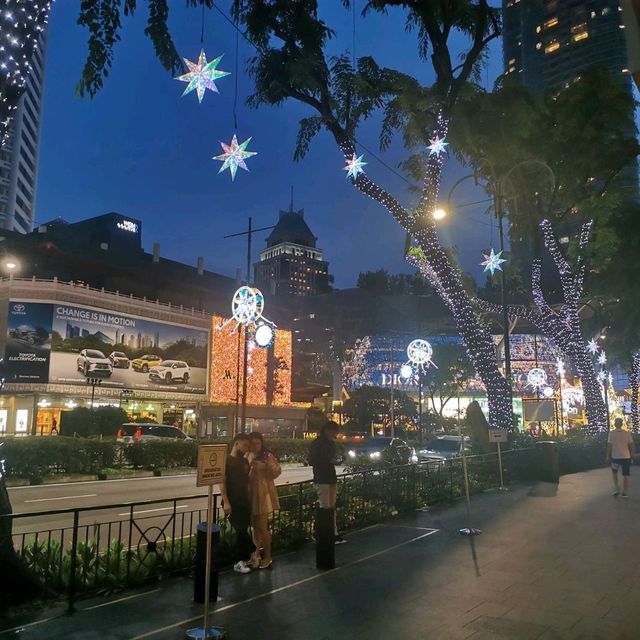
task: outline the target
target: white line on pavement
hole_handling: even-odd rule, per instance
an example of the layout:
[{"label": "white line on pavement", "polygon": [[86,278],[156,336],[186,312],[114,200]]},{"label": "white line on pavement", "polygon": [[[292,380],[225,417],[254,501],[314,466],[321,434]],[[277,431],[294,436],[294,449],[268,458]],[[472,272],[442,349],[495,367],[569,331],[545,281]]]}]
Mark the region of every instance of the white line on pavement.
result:
[{"label": "white line on pavement", "polygon": [[97,497],[98,494],[81,494],[83,495],[78,495],[59,497],[44,498],[36,499],[24,500],[25,503],[33,503],[50,501],[63,500],[73,499],[80,498]]},{"label": "white line on pavement", "polygon": [[[132,514],[135,516],[142,514],[162,511],[173,510],[173,506],[168,507],[158,508],[136,511]],[[189,505],[177,505],[175,509],[180,509],[187,508]],[[130,512],[126,512],[122,513],[119,513],[118,516],[126,516],[130,515]]]},{"label": "white line on pavement", "polygon": [[162,589],[158,588],[156,589],[124,597],[104,603],[99,604],[88,607],[81,608],[80,611],[90,611],[105,607],[114,604],[130,600],[144,596],[154,593],[158,592]]},{"label": "white line on pavement", "polygon": [[[213,613],[218,613],[244,605],[315,580],[339,571],[367,561],[414,542],[437,533],[438,529],[432,529],[425,533],[372,554],[338,567],[294,582],[247,599],[218,608],[212,610]],[[154,636],[158,634],[196,621],[202,619],[202,615],[182,620],[178,622],[134,637],[132,640],[142,640]]]}]

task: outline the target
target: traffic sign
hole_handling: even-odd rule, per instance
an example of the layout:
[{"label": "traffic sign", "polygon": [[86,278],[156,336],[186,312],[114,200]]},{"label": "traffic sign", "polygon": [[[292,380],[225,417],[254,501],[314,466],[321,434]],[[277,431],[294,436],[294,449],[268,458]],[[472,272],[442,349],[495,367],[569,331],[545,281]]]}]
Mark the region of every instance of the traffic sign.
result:
[{"label": "traffic sign", "polygon": [[198,450],[197,479],[197,487],[208,486],[224,482],[227,451],[227,445],[222,444],[216,445],[199,445]]},{"label": "traffic sign", "polygon": [[488,434],[489,432],[489,442],[494,443],[504,443],[508,442],[508,434],[507,430],[503,429],[489,429]]}]

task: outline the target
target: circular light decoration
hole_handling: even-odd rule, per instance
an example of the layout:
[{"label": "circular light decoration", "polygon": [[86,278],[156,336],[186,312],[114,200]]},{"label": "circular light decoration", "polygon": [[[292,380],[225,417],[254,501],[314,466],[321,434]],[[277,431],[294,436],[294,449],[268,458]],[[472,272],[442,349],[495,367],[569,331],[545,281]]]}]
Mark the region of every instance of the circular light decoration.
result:
[{"label": "circular light decoration", "polygon": [[261,324],[256,328],[254,336],[254,340],[258,347],[264,348],[268,348],[273,343],[275,336],[275,332],[272,326],[265,323],[266,324]]},{"label": "circular light decoration", "polygon": [[546,398],[551,398],[554,394],[553,388],[549,386],[545,386],[543,390],[543,396]]},{"label": "circular light decoration", "polygon": [[431,359],[434,352],[430,343],[423,339],[415,339],[407,346],[407,356],[410,362],[416,366],[427,367],[431,364]]},{"label": "circular light decoration", "polygon": [[414,372],[413,368],[409,364],[405,364],[401,366],[400,370],[400,374],[401,378],[407,380],[411,378],[413,376]]},{"label": "circular light decoration", "polygon": [[546,372],[542,369],[537,367],[530,370],[527,375],[527,379],[528,385],[532,387],[535,390],[539,389],[543,387],[547,384],[547,376]]},{"label": "circular light decoration", "polygon": [[237,323],[246,326],[255,323],[261,316],[264,309],[264,299],[262,294],[259,289],[247,286],[241,286],[234,294],[232,302],[232,314]]}]

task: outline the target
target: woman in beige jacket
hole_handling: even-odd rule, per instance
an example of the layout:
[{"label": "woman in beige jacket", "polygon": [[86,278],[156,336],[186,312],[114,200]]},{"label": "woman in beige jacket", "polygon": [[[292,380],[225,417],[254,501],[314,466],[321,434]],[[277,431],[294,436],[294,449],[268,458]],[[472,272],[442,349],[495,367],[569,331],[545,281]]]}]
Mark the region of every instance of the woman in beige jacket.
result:
[{"label": "woman in beige jacket", "polygon": [[[249,477],[252,507],[252,520],[253,538],[256,549],[251,559],[250,566],[254,568],[265,569],[272,568],[271,537],[268,526],[268,520],[271,513],[280,509],[279,499],[274,481],[281,473],[281,468],[275,456],[265,448],[262,434],[253,431],[250,435],[250,448],[249,459],[251,463],[251,469]],[[259,553],[262,548],[262,557]]]}]

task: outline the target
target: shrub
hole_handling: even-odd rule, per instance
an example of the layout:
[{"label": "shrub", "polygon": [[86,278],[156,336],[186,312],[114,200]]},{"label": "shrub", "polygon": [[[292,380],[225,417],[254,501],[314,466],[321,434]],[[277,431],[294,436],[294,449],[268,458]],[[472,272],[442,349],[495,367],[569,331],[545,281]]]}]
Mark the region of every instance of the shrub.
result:
[{"label": "shrub", "polygon": [[158,441],[137,442],[123,447],[122,452],[125,460],[135,468],[156,469],[168,469],[182,467],[195,467],[197,463],[197,443],[193,441],[156,440]]},{"label": "shrub", "polygon": [[76,473],[95,474],[105,467],[113,466],[115,458],[115,442],[88,439],[68,438],[62,436],[51,438],[13,438],[5,440],[4,452],[6,460],[6,472],[8,477],[26,477],[33,483],[39,483],[44,476],[51,474],[71,474]]}]

